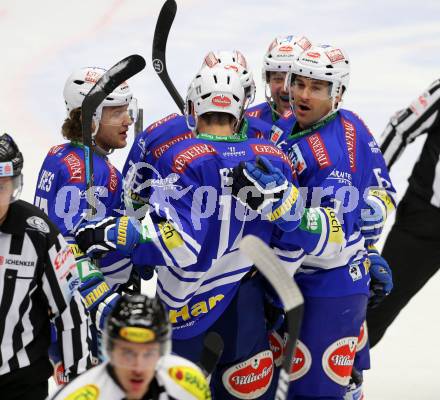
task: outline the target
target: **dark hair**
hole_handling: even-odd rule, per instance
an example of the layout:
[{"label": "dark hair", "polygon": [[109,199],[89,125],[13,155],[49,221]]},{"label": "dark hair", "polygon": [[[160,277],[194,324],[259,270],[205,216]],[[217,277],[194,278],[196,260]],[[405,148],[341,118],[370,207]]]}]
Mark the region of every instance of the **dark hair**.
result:
[{"label": "dark hair", "polygon": [[78,141],[82,140],[82,135],[81,112],[81,108],[76,108],[71,110],[68,118],[66,118],[62,126],[62,134],[65,139],[72,141]]},{"label": "dark hair", "polygon": [[200,116],[199,119],[203,120],[206,123],[210,125],[212,124],[225,125],[234,123],[235,119],[235,118],[232,114],[226,113],[213,112],[209,112]]}]

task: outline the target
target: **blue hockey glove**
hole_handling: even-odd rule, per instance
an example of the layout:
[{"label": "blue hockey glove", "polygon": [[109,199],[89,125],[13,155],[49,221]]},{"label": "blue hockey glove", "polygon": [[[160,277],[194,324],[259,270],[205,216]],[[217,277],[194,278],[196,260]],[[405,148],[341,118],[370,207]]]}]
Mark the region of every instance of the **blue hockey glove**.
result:
[{"label": "blue hockey glove", "polygon": [[124,255],[129,255],[141,238],[141,228],[140,223],[135,219],[124,216],[122,217],[109,217],[102,220],[89,222],[81,225],[75,234],[76,241],[81,250],[85,252],[91,257],[98,257],[109,251],[118,250]]},{"label": "blue hockey glove", "polygon": [[295,214],[300,196],[297,188],[289,182],[280,170],[272,165],[270,161],[264,157],[258,157],[255,162],[243,162],[233,169],[231,176],[233,180],[232,187],[232,195],[243,204],[260,213],[264,211],[268,219],[277,224],[283,231],[291,231],[297,228],[300,222],[301,215],[297,216]]},{"label": "blue hockey glove", "polygon": [[377,251],[374,247],[370,246],[368,250],[368,255],[371,263],[369,271],[371,280],[370,285],[370,290],[369,307],[374,308],[378,306],[391,291],[393,287],[392,272],[387,262]]}]

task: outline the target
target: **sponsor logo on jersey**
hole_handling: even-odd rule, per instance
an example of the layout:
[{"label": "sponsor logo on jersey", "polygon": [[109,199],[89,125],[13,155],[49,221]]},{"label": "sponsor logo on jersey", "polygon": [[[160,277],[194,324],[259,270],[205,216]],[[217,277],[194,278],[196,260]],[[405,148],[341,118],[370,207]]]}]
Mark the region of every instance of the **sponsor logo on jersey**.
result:
[{"label": "sponsor logo on jersey", "polygon": [[349,265],[349,273],[353,282],[357,281],[362,279],[362,274],[358,262],[356,262]]},{"label": "sponsor logo on jersey", "polygon": [[177,366],[169,369],[168,372],[173,381],[190,393],[194,396],[194,399],[199,399],[210,400],[211,398],[209,386],[205,378],[202,373],[194,368],[187,366]]},{"label": "sponsor logo on jersey", "polygon": [[[190,306],[186,305],[180,309],[176,310],[169,310],[169,319],[172,324],[176,324],[190,319],[193,317],[198,317],[199,315],[206,314],[215,307],[218,303],[224,299],[224,294],[217,294],[219,295],[212,296],[205,300],[195,303]],[[182,321],[178,321],[179,318]]]},{"label": "sponsor logo on jersey", "polygon": [[183,246],[184,242],[180,234],[175,229],[173,225],[167,222],[168,223],[160,223],[158,224],[163,242],[168,250],[171,251],[177,248]]},{"label": "sponsor logo on jersey", "polygon": [[318,52],[308,52],[305,54],[309,57],[314,58],[320,58],[320,53]]},{"label": "sponsor logo on jersey", "polygon": [[33,228],[34,228],[43,233],[49,233],[50,231],[49,225],[41,218],[36,216],[32,216],[26,219],[26,223]]},{"label": "sponsor logo on jersey", "polygon": [[353,172],[356,172],[356,149],[357,151],[356,144],[356,129],[354,125],[346,119],[342,118],[342,123],[343,123],[345,139],[349,156],[350,168]]},{"label": "sponsor logo on jersey", "polygon": [[307,347],[302,341],[298,340],[297,345],[295,350],[295,354],[292,360],[291,369],[289,376],[291,381],[297,380],[302,377],[308,372],[310,368],[312,363],[312,359],[310,351]]},{"label": "sponsor logo on jersey", "polygon": [[108,189],[113,193],[117,191],[119,181],[117,171],[115,167],[111,164],[108,162],[107,161],[107,166],[109,170],[109,174]]},{"label": "sponsor logo on jersey", "polygon": [[380,153],[380,149],[377,144],[377,143],[374,139],[367,143],[368,144],[372,153],[375,154],[376,154]]},{"label": "sponsor logo on jersey", "polygon": [[323,169],[328,167],[332,164],[329,157],[327,150],[323,141],[319,133],[315,133],[307,138],[307,141],[312,151],[314,157],[320,168]]},{"label": "sponsor logo on jersey", "polygon": [[237,151],[235,146],[229,146],[227,152],[223,152],[222,155],[225,157],[240,157],[246,155],[246,151],[244,150]]},{"label": "sponsor logo on jersey", "polygon": [[55,271],[56,270],[57,271],[62,268],[65,264],[67,260],[71,257],[73,258],[73,254],[71,249],[69,246],[65,246],[67,247],[62,248],[57,254],[54,260]]},{"label": "sponsor logo on jersey", "polygon": [[8,162],[0,162],[0,177],[8,177],[13,176],[13,165],[11,161],[6,161]]},{"label": "sponsor logo on jersey", "polygon": [[82,158],[78,156],[75,152],[69,152],[62,160],[66,166],[70,175],[69,182],[81,183],[85,182],[85,171],[84,162]]},{"label": "sponsor logo on jersey", "polygon": [[218,107],[223,108],[229,107],[231,104],[231,99],[228,97],[224,95],[219,95],[214,97],[213,97],[211,101],[212,104]]},{"label": "sponsor logo on jersey", "polygon": [[216,149],[212,145],[208,144],[196,144],[187,148],[179,153],[174,157],[173,164],[172,168],[174,172],[179,173],[183,173],[191,162],[203,156],[210,154],[217,154]]},{"label": "sponsor logo on jersey", "polygon": [[146,128],[146,132],[150,132],[154,129],[163,124],[177,117],[178,115],[177,113],[173,113],[153,123]]},{"label": "sponsor logo on jersey", "polygon": [[259,118],[262,112],[262,110],[260,110],[256,109],[258,110],[248,111],[247,110],[246,115],[250,117]]},{"label": "sponsor logo on jersey", "polygon": [[320,234],[322,231],[322,226],[321,215],[319,211],[315,209],[311,208],[305,208],[301,221],[300,229],[313,233]]},{"label": "sponsor logo on jersey", "polygon": [[234,396],[239,399],[254,399],[264,394],[270,386],[273,376],[273,362],[272,353],[270,350],[266,350],[257,354],[245,361],[231,367],[223,373],[222,380],[225,388]]},{"label": "sponsor logo on jersey", "polygon": [[48,156],[52,156],[56,154],[60,151],[67,145],[64,144],[60,144],[62,145],[58,145],[51,147],[48,153]]},{"label": "sponsor logo on jersey", "polygon": [[334,210],[334,209],[326,207],[322,209],[326,215],[328,219],[329,228],[330,228],[328,240],[328,242],[333,243],[342,244],[344,239],[344,235],[341,224]]},{"label": "sponsor logo on jersey", "polygon": [[268,337],[270,349],[271,349],[275,366],[280,367],[283,361],[283,355],[284,345],[283,341],[281,337],[276,331],[271,331]]},{"label": "sponsor logo on jersey", "polygon": [[368,341],[368,333],[367,324],[365,320],[361,326],[360,331],[358,338],[356,350],[356,352],[358,352],[363,349],[366,345]]},{"label": "sponsor logo on jersey", "polygon": [[127,326],[129,327],[122,327],[119,332],[119,335],[124,339],[131,342],[140,343],[145,343],[150,342],[155,340],[156,336],[152,330],[147,328],[137,327]]},{"label": "sponsor logo on jersey", "polygon": [[275,146],[283,133],[282,129],[274,125],[272,125],[271,132],[270,140]]},{"label": "sponsor logo on jersey", "polygon": [[336,49],[326,52],[325,53],[328,58],[332,64],[335,63],[345,60],[345,58],[341,50],[339,49]]},{"label": "sponsor logo on jersey", "polygon": [[182,134],[172,138],[172,139],[156,147],[152,150],[152,153],[155,159],[159,158],[174,144],[190,138],[194,137],[193,132],[189,131]]},{"label": "sponsor logo on jersey", "polygon": [[65,400],[98,400],[100,396],[100,391],[99,389],[96,385],[90,384],[87,385],[82,387],[66,397],[65,396]]},{"label": "sponsor logo on jersey", "polygon": [[330,174],[329,173],[328,179],[332,179],[336,180],[340,183],[342,183],[348,186],[352,186],[352,174],[348,172],[334,169]]},{"label": "sponsor logo on jersey", "polygon": [[336,341],[329,346],[324,353],[322,359],[322,366],[327,376],[339,385],[345,386],[349,383],[355,355],[357,343],[357,337],[345,337]]},{"label": "sponsor logo on jersey", "polygon": [[291,160],[290,159],[283,151],[278,148],[271,145],[259,144],[252,144],[250,145],[255,155],[271,155],[276,156],[280,158],[289,165],[293,175],[295,174],[295,170]]},{"label": "sponsor logo on jersey", "polygon": [[312,46],[310,41],[304,36],[300,38],[296,43],[303,51],[305,51],[307,50]]},{"label": "sponsor logo on jersey", "polygon": [[29,261],[21,259],[17,259],[5,258],[2,256],[0,258],[0,265],[11,265],[22,266],[31,267],[35,266],[35,262],[33,261]]},{"label": "sponsor logo on jersey", "polygon": [[281,116],[282,119],[288,119],[293,115],[293,111],[290,109],[286,110],[285,110]]},{"label": "sponsor logo on jersey", "polygon": [[303,173],[306,168],[307,170],[307,165],[300,149],[298,145],[299,144],[295,144],[288,150],[288,155],[293,164],[294,167],[296,171],[299,175]]}]

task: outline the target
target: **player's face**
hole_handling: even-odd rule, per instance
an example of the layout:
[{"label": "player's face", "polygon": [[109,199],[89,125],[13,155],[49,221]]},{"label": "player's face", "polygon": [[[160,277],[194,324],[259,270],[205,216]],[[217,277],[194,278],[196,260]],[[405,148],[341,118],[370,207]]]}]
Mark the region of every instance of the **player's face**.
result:
[{"label": "player's face", "polygon": [[286,72],[269,72],[269,85],[272,97],[276,105],[276,109],[281,115],[285,112],[290,110],[289,93],[284,90],[284,85],[286,74]]},{"label": "player's face", "polygon": [[306,128],[312,125],[330,112],[332,108],[332,100],[329,94],[330,89],[329,87],[330,83],[326,81],[311,79],[300,76],[296,76],[291,87],[295,114],[300,127]]},{"label": "player's face", "polygon": [[115,374],[120,384],[123,388],[128,398],[135,400],[140,399],[147,393],[150,383],[154,376],[156,365],[160,357],[160,343],[155,343],[141,344],[115,340],[110,357],[111,363],[114,369]]},{"label": "player's face", "polygon": [[107,107],[103,108],[99,127],[95,139],[98,146],[107,151],[113,149],[124,148],[127,144],[127,132],[130,126],[133,122],[128,111],[128,105],[123,106]]},{"label": "player's face", "polygon": [[9,206],[14,189],[13,180],[11,177],[0,177],[0,224],[5,220],[9,207]]}]

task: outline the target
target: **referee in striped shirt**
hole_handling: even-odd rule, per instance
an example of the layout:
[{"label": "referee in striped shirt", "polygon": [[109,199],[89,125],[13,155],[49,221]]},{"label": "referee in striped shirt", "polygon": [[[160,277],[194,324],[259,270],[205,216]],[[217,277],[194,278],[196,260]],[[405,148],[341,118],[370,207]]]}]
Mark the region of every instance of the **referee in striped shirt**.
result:
[{"label": "referee in striped shirt", "polygon": [[387,329],[405,306],[439,269],[440,265],[440,79],[438,79],[407,108],[400,111],[391,119],[384,132],[381,149],[389,169],[395,163],[407,145],[423,134],[427,136],[423,148],[410,176],[408,189],[397,208],[396,220],[387,238],[382,254],[392,269],[394,286],[393,290],[377,308],[368,310],[367,319],[370,348],[378,343]]},{"label": "referee in striped shirt", "polygon": [[89,349],[90,341],[88,318],[81,300],[76,291],[78,283],[75,260],[66,242],[57,229],[38,208],[26,202],[18,200],[22,185],[22,172],[23,158],[12,138],[4,133],[0,138],[0,399],[5,400],[34,400],[45,399],[48,394],[48,378],[52,375],[53,369],[48,356],[48,349],[50,342],[50,320],[56,325],[62,349],[65,381],[79,374],[91,367]]}]

